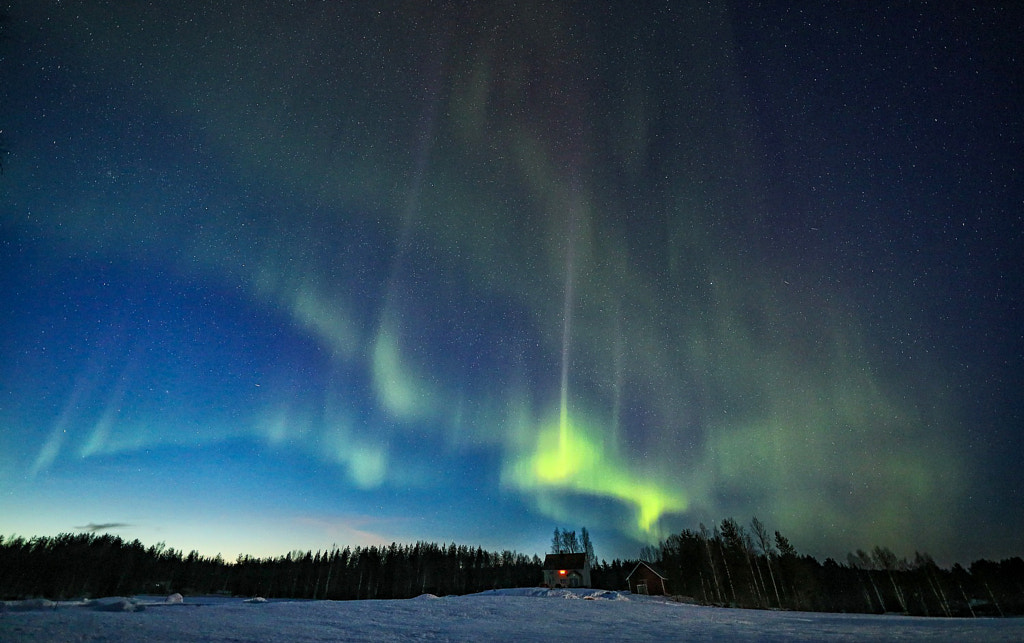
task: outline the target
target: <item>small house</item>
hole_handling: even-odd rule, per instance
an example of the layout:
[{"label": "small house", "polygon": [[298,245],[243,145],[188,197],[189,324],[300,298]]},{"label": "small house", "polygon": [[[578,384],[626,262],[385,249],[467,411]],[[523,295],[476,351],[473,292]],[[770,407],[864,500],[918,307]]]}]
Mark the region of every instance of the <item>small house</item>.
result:
[{"label": "small house", "polygon": [[570,553],[568,554],[550,554],[546,555],[543,566],[543,585],[552,588],[581,587],[591,587],[591,572],[589,562],[585,553]]},{"label": "small house", "polygon": [[646,562],[640,561],[627,577],[627,581],[629,589],[633,594],[654,595],[663,595],[667,594],[666,583],[667,578],[662,572]]}]

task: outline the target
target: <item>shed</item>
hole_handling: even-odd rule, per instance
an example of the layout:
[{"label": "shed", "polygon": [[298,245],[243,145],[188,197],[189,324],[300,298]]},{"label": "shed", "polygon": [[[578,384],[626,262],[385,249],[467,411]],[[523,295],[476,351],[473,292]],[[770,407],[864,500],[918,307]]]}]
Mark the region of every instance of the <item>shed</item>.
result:
[{"label": "shed", "polygon": [[663,595],[667,594],[666,582],[667,578],[664,573],[646,562],[640,561],[634,568],[627,577],[627,581],[630,591],[636,594],[653,595]]},{"label": "shed", "polygon": [[550,587],[591,587],[591,572],[589,562],[585,553],[571,553],[569,554],[550,554],[546,555],[542,569],[543,573],[543,585]]}]

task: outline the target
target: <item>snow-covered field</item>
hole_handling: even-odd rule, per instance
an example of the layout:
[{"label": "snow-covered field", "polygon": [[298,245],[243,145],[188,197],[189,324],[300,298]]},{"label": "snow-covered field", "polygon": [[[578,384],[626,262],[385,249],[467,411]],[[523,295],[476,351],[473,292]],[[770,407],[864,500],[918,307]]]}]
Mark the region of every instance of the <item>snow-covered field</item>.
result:
[{"label": "snow-covered field", "polygon": [[176,642],[199,641],[488,641],[546,641],[572,638],[589,641],[701,641],[705,640],[808,641],[1024,641],[1024,619],[955,619],[738,610],[693,606],[650,597],[597,590],[518,589],[497,591],[460,597],[437,598],[429,595],[409,600],[353,601],[298,601],[201,597],[181,599],[178,594],[171,597],[110,598],[87,602],[22,601],[5,603],[0,614],[0,642],[136,641]]}]

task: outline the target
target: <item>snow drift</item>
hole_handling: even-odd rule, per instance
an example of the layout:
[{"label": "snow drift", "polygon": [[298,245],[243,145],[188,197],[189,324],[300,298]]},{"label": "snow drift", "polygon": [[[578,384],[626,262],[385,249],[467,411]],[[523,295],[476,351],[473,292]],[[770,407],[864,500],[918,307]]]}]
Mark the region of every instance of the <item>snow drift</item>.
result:
[{"label": "snow drift", "polygon": [[114,597],[90,601],[60,602],[37,600],[4,603],[0,621],[0,640],[29,643],[81,640],[176,642],[205,641],[392,641],[415,640],[450,641],[548,641],[568,636],[593,641],[652,640],[806,641],[949,640],[994,641],[1024,641],[1024,619],[961,619],[742,610],[696,606],[663,599],[611,591],[520,588],[441,598],[428,594],[409,600],[307,601],[213,597]]}]

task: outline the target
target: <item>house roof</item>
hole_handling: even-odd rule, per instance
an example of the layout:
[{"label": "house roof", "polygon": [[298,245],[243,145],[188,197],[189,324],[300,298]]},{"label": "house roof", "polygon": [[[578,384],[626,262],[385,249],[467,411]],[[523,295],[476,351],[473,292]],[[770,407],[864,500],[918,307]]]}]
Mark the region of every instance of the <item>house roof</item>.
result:
[{"label": "house roof", "polygon": [[582,569],[584,569],[587,563],[587,558],[585,553],[570,553],[568,554],[547,554],[544,561],[543,570]]},{"label": "house roof", "polygon": [[664,572],[661,571],[655,567],[641,560],[627,576],[627,580],[643,566],[658,576],[663,580],[667,580],[667,577]]}]

